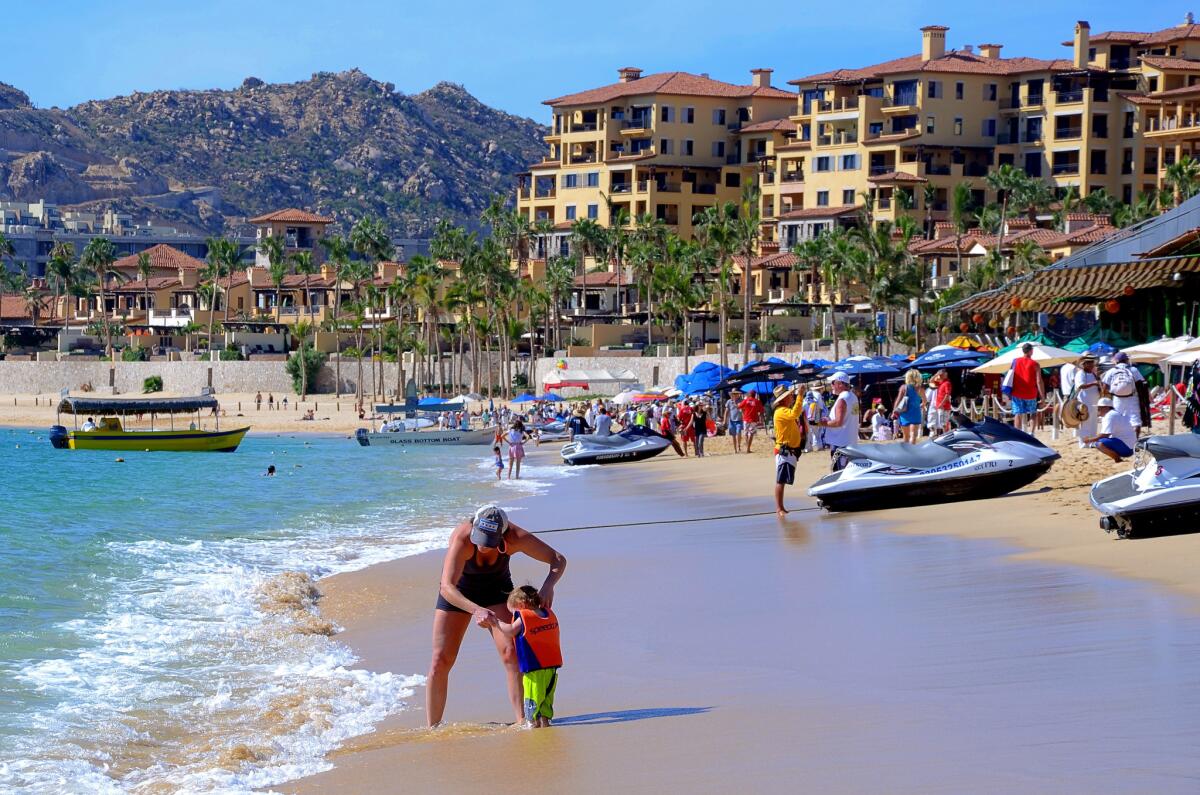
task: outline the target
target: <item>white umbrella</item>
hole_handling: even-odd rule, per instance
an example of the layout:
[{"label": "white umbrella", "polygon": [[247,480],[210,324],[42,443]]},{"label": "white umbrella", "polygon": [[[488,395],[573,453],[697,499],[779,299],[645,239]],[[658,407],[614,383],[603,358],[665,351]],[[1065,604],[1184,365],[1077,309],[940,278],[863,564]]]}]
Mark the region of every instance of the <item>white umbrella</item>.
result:
[{"label": "white umbrella", "polygon": [[1165,338],[1141,345],[1133,346],[1122,351],[1128,355],[1131,362],[1136,363],[1157,363],[1164,359],[1188,348],[1194,340],[1186,335],[1175,338]]},{"label": "white umbrella", "polygon": [[635,390],[626,390],[619,393],[612,398],[612,402],[617,405],[626,405],[633,401],[633,398],[637,395],[642,393]]},{"label": "white umbrella", "polygon": [[[1077,361],[1082,354],[1051,346],[1034,344],[1032,357],[1042,369]],[[1024,354],[1020,346],[971,370],[971,372],[982,374],[1002,374],[1011,368],[1012,362]]]},{"label": "white umbrella", "polygon": [[1159,365],[1176,365],[1180,364],[1187,365],[1191,364],[1200,358],[1200,338],[1194,339],[1177,352],[1160,361]]}]

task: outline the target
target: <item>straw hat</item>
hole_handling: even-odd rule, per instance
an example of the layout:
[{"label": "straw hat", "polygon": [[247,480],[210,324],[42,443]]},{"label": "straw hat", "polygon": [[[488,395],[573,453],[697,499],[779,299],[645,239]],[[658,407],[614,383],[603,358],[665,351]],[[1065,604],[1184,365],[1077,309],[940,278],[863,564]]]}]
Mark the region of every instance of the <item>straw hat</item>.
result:
[{"label": "straw hat", "polygon": [[778,401],[786,397],[786,396],[795,394],[797,390],[797,386],[787,386],[780,384],[773,389],[773,400]]},{"label": "straw hat", "polygon": [[1071,428],[1075,428],[1088,419],[1090,415],[1089,408],[1079,400],[1069,400],[1062,407],[1061,418],[1064,426]]}]

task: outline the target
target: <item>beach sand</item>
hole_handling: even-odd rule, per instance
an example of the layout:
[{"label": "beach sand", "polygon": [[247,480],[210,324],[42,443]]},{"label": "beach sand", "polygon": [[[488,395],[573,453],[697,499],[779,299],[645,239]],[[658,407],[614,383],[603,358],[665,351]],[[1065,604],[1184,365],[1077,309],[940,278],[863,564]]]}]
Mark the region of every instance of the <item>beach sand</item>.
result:
[{"label": "beach sand", "polygon": [[[1149,599],[1151,613],[1175,597],[1092,573],[1087,567],[1163,584],[1194,597],[1200,590],[1192,574],[1200,560],[1200,536],[1119,542],[1100,530],[1085,495],[1092,480],[1127,467],[1059,442],[1064,457],[1047,476],[1018,494],[994,500],[850,515],[820,513],[799,485],[789,491],[790,517],[779,521],[772,512],[772,466],[766,440],[753,456],[733,456],[719,438],[705,461],[664,456],[636,465],[591,469],[515,506],[514,520],[534,529],[645,521],[650,524],[548,534],[545,538],[568,556],[569,568],[557,595],[566,659],[560,685],[558,727],[544,732],[504,728],[510,714],[495,653],[482,631],[470,630],[452,676],[446,728],[424,731],[423,688],[409,708],[330,756],[335,769],[280,788],[295,793],[430,791],[750,791],[866,792],[1185,791],[1196,783],[1194,764],[1177,754],[1156,760],[1149,779],[1074,742],[1109,718],[1104,696],[1071,691],[1107,687],[1122,662],[1077,674],[1073,668],[1007,693],[993,693],[993,678],[1028,677],[1027,663],[1053,667],[1077,654],[1072,642],[1098,649],[1104,642],[1078,640],[1072,611],[1114,587],[1116,603]],[[430,553],[323,580],[320,611],[345,629],[337,636],[357,652],[365,669],[424,673],[441,554]],[[1006,635],[980,634],[978,655],[958,647],[982,620],[948,608],[944,628],[915,620],[901,607],[914,591],[938,599],[956,581],[960,557],[964,570],[981,568],[980,590],[993,589],[997,623],[1064,620],[1037,651],[1008,650]],[[899,591],[876,595],[898,613],[875,624],[838,599],[845,577],[872,583],[871,565],[927,547],[950,558]],[[923,668],[906,659],[876,659],[876,637],[907,620],[967,662],[958,673],[949,663],[923,691],[889,678],[893,668],[923,676]],[[809,484],[827,470],[826,454],[802,457],[796,484]],[[537,582],[537,568],[515,560],[514,580]],[[654,519],[739,515],[736,519],[671,524]],[[1031,715],[1060,697],[1067,701],[1051,719]],[[954,686],[955,678],[970,680],[977,668],[988,676],[970,688]],[[1140,751],[1138,737],[1125,739],[1126,762],[1128,754]],[[875,570],[881,583],[897,569]],[[1109,617],[1093,628],[1103,639]],[[1118,638],[1119,650],[1137,643]]]}]

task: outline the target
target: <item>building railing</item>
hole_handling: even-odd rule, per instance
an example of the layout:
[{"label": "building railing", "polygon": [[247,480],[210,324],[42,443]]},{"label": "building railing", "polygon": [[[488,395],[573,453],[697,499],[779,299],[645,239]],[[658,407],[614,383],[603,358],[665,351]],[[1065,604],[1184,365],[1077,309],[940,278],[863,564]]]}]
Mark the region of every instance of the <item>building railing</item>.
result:
[{"label": "building railing", "polygon": [[1082,138],[1082,127],[1060,127],[1055,129],[1055,140],[1070,140]]},{"label": "building railing", "polygon": [[1076,90],[1056,91],[1056,104],[1069,104],[1082,102],[1084,98],[1084,92],[1081,88]]},{"label": "building railing", "polygon": [[540,188],[535,190],[535,198],[555,198],[556,194],[556,190],[553,188]]},{"label": "building railing", "polygon": [[915,91],[913,92],[905,92],[892,96],[884,95],[882,103],[883,107],[891,108],[904,107],[911,107],[917,105],[918,95]]},{"label": "building railing", "polygon": [[569,129],[571,133],[598,131],[598,124],[594,122],[584,123],[572,124]]},{"label": "building railing", "polygon": [[815,103],[817,107],[817,113],[823,113],[853,111],[858,109],[858,96],[853,97],[843,97],[832,100],[826,100]]},{"label": "building railing", "polygon": [[714,184],[692,184],[692,193],[710,195],[715,195],[717,186]]},{"label": "building railing", "polygon": [[[1200,126],[1200,114],[1191,113],[1180,116],[1165,116],[1161,119],[1156,116],[1147,117],[1145,128],[1145,132],[1155,132],[1168,131],[1182,128],[1186,129]],[[1128,128],[1131,134],[1124,137],[1132,137],[1132,130]]]},{"label": "building railing", "polygon": [[895,171],[895,164],[885,164],[881,165],[874,165],[870,166],[869,171],[870,176],[877,176]]},{"label": "building railing", "polygon": [[636,117],[629,120],[624,121],[622,125],[622,129],[636,130],[641,129],[647,130],[651,128],[652,124],[652,121],[650,117]]},{"label": "building railing", "polygon": [[1079,162],[1072,162],[1070,163],[1065,163],[1053,164],[1051,167],[1051,173],[1055,176],[1074,176],[1079,174]]},{"label": "building railing", "polygon": [[927,164],[924,169],[926,174],[931,175],[951,175],[951,164]]},{"label": "building railing", "polygon": [[781,182],[793,183],[796,182],[805,182],[805,173],[801,170],[796,170],[791,172],[784,172],[781,178]]},{"label": "building railing", "polygon": [[582,154],[571,155],[570,160],[571,164],[580,164],[593,163],[597,162],[597,154],[594,152]]},{"label": "building railing", "polygon": [[633,187],[632,183],[626,182],[621,183],[613,183],[610,188],[610,192],[614,194],[625,193],[630,193]]}]

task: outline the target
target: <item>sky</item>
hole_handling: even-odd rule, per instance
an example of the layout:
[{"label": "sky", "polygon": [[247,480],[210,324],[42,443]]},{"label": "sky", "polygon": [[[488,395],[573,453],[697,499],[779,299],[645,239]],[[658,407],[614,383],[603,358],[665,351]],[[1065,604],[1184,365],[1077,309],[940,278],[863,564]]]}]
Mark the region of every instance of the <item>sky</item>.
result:
[{"label": "sky", "polygon": [[1180,23],[1189,7],[1111,0],[996,3],[895,0],[819,3],[803,0],[752,3],[658,0],[642,3],[462,2],[393,0],[290,1],[174,0],[59,0],[53,3],[7,2],[0,25],[0,80],[24,90],[38,107],[65,107],[88,100],[159,89],[234,88],[248,75],[272,82],[302,81],[317,71],[339,71],[356,67],[406,93],[417,93],[443,80],[458,83],[487,104],[546,123],[549,113],[542,100],[616,81],[616,68],[631,65],[645,70],[706,72],[716,79],[747,84],[752,67],[774,67],[774,83],[838,67],[859,66],[919,52],[921,25],[948,25],[947,48],[986,42],[1003,43],[1005,56],[1070,57],[1065,46],[1081,13],[1087,14],[1093,30],[1156,30]]}]

